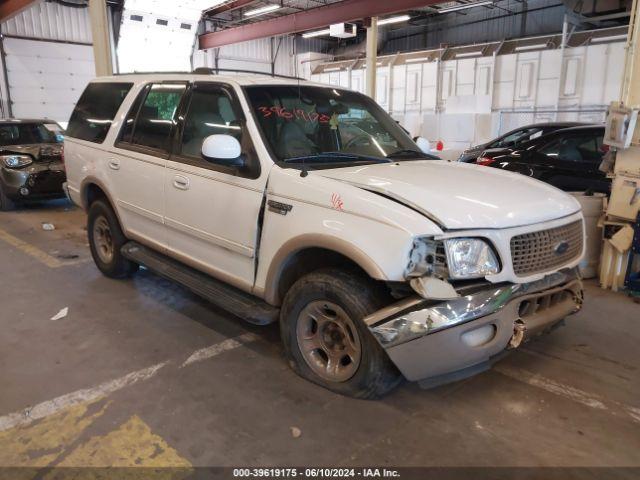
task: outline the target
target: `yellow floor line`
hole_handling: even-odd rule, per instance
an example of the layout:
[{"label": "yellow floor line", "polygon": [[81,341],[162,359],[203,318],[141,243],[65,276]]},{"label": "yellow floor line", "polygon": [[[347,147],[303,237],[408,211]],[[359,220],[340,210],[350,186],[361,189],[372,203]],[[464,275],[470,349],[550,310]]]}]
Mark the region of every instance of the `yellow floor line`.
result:
[{"label": "yellow floor line", "polygon": [[50,255],[38,248],[16,237],[1,229],[0,230],[0,240],[2,240],[16,248],[22,252],[37,260],[50,268],[57,268],[78,263],[77,261],[71,262],[63,262]]}]

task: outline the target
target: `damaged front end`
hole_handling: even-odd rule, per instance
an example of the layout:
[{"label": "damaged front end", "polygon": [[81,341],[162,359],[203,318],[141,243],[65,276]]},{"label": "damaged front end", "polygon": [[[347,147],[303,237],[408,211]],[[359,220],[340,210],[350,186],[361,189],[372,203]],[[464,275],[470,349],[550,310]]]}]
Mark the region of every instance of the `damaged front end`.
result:
[{"label": "damaged front end", "polygon": [[[541,280],[525,284],[515,284],[481,285],[471,289],[455,291],[449,282],[441,280],[430,292],[438,292],[435,297],[425,298],[415,295],[402,300],[365,318],[365,322],[374,336],[406,378],[411,381],[419,381],[424,386],[433,386],[466,377],[487,369],[506,350],[518,347],[522,342],[551,329],[567,316],[580,310],[583,297],[581,280],[576,269],[568,269],[548,275]],[[446,298],[446,288],[440,284],[449,285],[456,294]]]}]

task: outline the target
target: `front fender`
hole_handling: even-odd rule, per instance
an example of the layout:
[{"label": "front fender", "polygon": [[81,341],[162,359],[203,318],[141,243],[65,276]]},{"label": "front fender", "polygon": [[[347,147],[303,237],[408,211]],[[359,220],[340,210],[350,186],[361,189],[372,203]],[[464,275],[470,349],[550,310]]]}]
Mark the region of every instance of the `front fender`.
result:
[{"label": "front fender", "polygon": [[258,268],[254,292],[272,303],[277,303],[279,276],[288,258],[301,250],[312,248],[321,248],[339,253],[357,264],[373,279],[387,281],[404,281],[404,275],[414,237],[420,235],[435,235],[443,233],[434,223],[423,215],[396,201],[339,181],[311,174],[302,178],[297,170],[274,167],[268,184],[267,201],[287,205],[287,211],[266,207],[259,251]]}]

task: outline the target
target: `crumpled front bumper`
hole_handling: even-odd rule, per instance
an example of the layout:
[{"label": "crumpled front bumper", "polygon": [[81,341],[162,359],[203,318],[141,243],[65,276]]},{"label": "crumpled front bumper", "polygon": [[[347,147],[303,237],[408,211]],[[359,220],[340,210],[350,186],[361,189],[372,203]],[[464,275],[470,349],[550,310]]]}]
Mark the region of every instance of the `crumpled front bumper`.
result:
[{"label": "crumpled front bumper", "polygon": [[2,187],[6,195],[13,200],[22,201],[37,200],[53,198],[60,198],[64,197],[64,192],[61,185],[66,181],[66,175],[62,162],[52,162],[50,163],[35,163],[25,168],[17,169],[13,169],[4,167],[0,168],[0,182],[2,182]]},{"label": "crumpled front bumper", "polygon": [[417,297],[408,299],[373,314],[364,319],[372,333],[404,376],[411,381],[417,381],[430,386],[460,379],[486,369],[508,349],[517,347],[521,342],[550,329],[567,316],[580,310],[583,298],[582,283],[575,269],[552,274],[539,281],[527,284],[498,285],[447,301],[431,302]]}]

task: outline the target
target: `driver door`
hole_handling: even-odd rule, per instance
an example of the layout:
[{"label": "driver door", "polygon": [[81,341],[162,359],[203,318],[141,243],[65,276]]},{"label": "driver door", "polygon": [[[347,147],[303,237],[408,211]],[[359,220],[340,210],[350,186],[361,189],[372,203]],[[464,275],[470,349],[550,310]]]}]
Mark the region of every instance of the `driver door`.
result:
[{"label": "driver door", "polygon": [[[268,172],[261,174],[259,161],[246,127],[245,119],[236,95],[231,86],[209,82],[198,82],[193,85],[183,106],[172,154],[167,162],[164,181],[165,203],[164,207],[168,249],[171,255],[194,267],[250,292],[254,282],[256,249],[258,234],[258,221]],[[213,134],[232,135],[240,141],[247,167],[237,168],[204,159],[201,154],[203,140]]]}]

